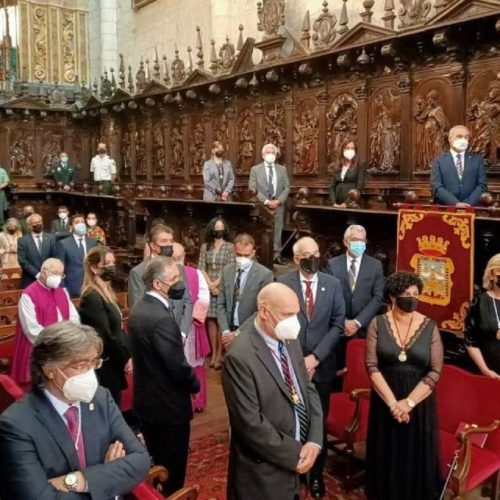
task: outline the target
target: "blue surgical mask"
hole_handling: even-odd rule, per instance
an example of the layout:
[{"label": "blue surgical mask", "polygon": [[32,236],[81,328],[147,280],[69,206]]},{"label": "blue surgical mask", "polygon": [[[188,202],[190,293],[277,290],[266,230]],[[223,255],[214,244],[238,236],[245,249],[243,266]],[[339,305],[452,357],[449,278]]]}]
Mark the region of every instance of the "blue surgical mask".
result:
[{"label": "blue surgical mask", "polygon": [[66,156],[61,156],[61,158],[60,158],[62,163],[64,163],[64,164],[68,162],[68,157]]},{"label": "blue surgical mask", "polygon": [[86,234],[87,230],[86,224],[84,223],[78,223],[74,225],[74,233],[80,236],[84,236]]},{"label": "blue surgical mask", "polygon": [[362,241],[351,241],[349,244],[349,250],[352,255],[356,257],[361,257],[364,253],[366,249],[366,242]]}]

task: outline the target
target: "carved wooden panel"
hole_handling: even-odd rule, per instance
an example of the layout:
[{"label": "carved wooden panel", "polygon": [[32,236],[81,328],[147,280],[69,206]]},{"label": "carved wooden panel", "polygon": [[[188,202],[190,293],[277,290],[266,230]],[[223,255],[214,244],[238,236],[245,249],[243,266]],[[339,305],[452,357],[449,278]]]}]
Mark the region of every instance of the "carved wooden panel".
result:
[{"label": "carved wooden panel", "polygon": [[185,161],[184,144],[184,128],[183,117],[177,117],[172,121],[171,136],[171,175],[174,177],[184,176],[184,165]]},{"label": "carved wooden panel", "polygon": [[295,104],[294,123],[294,168],[293,170],[295,174],[317,174],[319,167],[319,115],[318,104],[315,98],[311,97],[305,97],[301,99],[298,97]]},{"label": "carved wooden panel", "polygon": [[485,71],[478,74],[473,77],[468,88],[467,97],[467,120],[471,133],[471,137],[470,148],[488,159],[490,164],[497,165],[500,161],[500,81],[496,72],[492,71]]},{"label": "carved wooden panel", "polygon": [[236,172],[239,174],[248,174],[251,168],[255,163],[255,141],[256,137],[255,132],[255,111],[250,107],[245,107],[239,111],[237,116],[238,144],[238,153],[236,167]]},{"label": "carved wooden panel", "polygon": [[286,141],[286,122],[285,109],[284,105],[276,100],[266,102],[264,109],[264,124],[262,134],[263,144],[273,143],[283,152],[285,151]]},{"label": "carved wooden panel", "polygon": [[414,173],[429,173],[432,160],[448,146],[447,136],[450,126],[450,117],[453,104],[453,96],[451,84],[447,79],[439,77],[435,78],[430,77],[422,81],[416,86],[413,109],[413,118],[414,122],[413,135]]},{"label": "carved wooden panel", "polygon": [[136,170],[136,177],[143,178],[147,176],[147,170],[146,147],[146,124],[144,121],[137,124],[137,128],[134,133],[135,160]]},{"label": "carved wooden panel", "polygon": [[35,172],[34,132],[34,130],[18,128],[11,132],[9,144],[10,173],[14,176],[33,176]]},{"label": "carved wooden panel", "polygon": [[133,160],[132,153],[132,135],[134,132],[134,125],[130,123],[125,125],[121,138],[122,138],[120,152],[121,150],[122,167],[121,171],[122,175],[126,177],[130,177],[132,173],[132,164]]},{"label": "carved wooden panel", "polygon": [[213,140],[218,141],[222,143],[226,152],[230,151],[229,150],[229,120],[226,112],[216,113],[213,121],[214,125],[213,134]]},{"label": "carved wooden panel", "polygon": [[401,122],[401,100],[399,88],[392,86],[377,89],[372,95],[370,99],[369,161],[369,171],[373,173],[398,173],[400,164]]},{"label": "carved wooden panel", "polygon": [[59,154],[64,148],[64,141],[62,135],[57,135],[52,131],[48,131],[43,134],[42,147],[41,157],[42,169],[42,173],[46,175],[50,174],[50,168],[53,163],[58,160]]},{"label": "carved wooden panel", "polygon": [[341,158],[343,144],[348,141],[353,141],[357,144],[358,131],[357,120],[358,104],[354,95],[348,92],[343,92],[335,96],[328,108],[326,117],[327,119],[327,158],[328,172],[331,173],[339,162]]},{"label": "carved wooden panel", "polygon": [[206,138],[204,121],[202,116],[196,115],[191,117],[190,124],[190,142],[189,146],[190,154],[190,175],[201,175],[203,166],[206,159],[205,149],[207,144]]},{"label": "carved wooden panel", "polygon": [[164,140],[164,128],[165,124],[161,120],[157,120],[153,122],[152,131],[152,155],[153,173],[153,177],[163,177],[165,172],[166,164],[166,156]]}]

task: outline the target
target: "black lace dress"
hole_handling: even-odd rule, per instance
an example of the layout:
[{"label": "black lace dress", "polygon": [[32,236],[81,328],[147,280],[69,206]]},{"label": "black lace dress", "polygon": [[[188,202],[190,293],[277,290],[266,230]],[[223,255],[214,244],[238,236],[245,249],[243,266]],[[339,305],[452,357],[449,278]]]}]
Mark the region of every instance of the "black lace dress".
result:
[{"label": "black lace dress", "polygon": [[[372,389],[368,429],[366,462],[367,474],[367,494],[370,499],[383,500],[432,500],[438,497],[441,482],[439,474],[437,423],[434,392],[410,412],[410,423],[401,425],[393,418],[387,405],[373,389]],[[366,352],[366,365],[369,373],[380,372],[393,392],[397,400],[405,399],[415,387],[421,381],[433,389],[438,380],[443,362],[443,348],[439,332],[434,321],[426,317],[415,331],[406,349],[407,361],[401,362],[398,358],[400,350],[386,314],[375,318],[370,324],[367,335]]]}]

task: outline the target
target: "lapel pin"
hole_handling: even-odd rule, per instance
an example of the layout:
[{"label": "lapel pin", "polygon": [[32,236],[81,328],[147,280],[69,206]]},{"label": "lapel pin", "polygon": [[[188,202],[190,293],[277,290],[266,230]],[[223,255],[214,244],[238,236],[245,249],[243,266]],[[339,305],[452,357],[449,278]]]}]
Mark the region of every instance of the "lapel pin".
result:
[{"label": "lapel pin", "polygon": [[94,405],[95,404],[91,403],[89,405],[89,411],[94,411]]},{"label": "lapel pin", "polygon": [[323,287],[321,287],[321,291],[324,292],[325,290],[325,288]]}]

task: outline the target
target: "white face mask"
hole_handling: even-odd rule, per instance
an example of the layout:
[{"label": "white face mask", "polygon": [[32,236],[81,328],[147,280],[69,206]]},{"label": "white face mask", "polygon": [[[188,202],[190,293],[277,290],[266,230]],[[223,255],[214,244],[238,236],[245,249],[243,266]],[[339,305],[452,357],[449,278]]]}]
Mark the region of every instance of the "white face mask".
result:
[{"label": "white face mask", "polygon": [[354,158],[356,154],[355,150],[349,149],[345,149],[343,152],[343,156],[348,160],[352,160]]},{"label": "white face mask", "polygon": [[461,152],[465,151],[468,147],[468,140],[463,138],[460,138],[453,141],[452,145],[455,150]]},{"label": "white face mask", "polygon": [[[298,319],[297,315],[293,315],[278,322],[274,328],[274,332],[278,339],[283,341],[288,340],[297,340],[301,327],[300,323]],[[271,311],[271,315],[274,316],[274,315]]]},{"label": "white face mask", "polygon": [[61,212],[58,214],[60,219],[62,220],[66,220],[68,217],[68,213],[66,212]]},{"label": "white face mask", "polygon": [[267,153],[264,157],[264,161],[269,164],[274,164],[276,157],[276,155],[272,153]]},{"label": "white face mask", "polygon": [[236,258],[235,258],[238,269],[246,270],[251,264],[252,263],[252,259],[247,257],[240,256],[236,256]]},{"label": "white face mask", "polygon": [[87,219],[87,221],[86,221],[88,226],[91,227],[92,227],[96,226],[97,222],[95,219]]},{"label": "white face mask", "polygon": [[98,387],[98,381],[94,369],[90,369],[90,370],[81,374],[70,377],[66,377],[63,372],[59,370],[62,375],[66,378],[62,391],[65,398],[73,403],[82,402],[87,403],[91,402],[94,397]]},{"label": "white face mask", "polygon": [[55,289],[59,287],[61,283],[62,279],[61,276],[53,275],[49,275],[46,281],[46,286],[51,289]]}]

